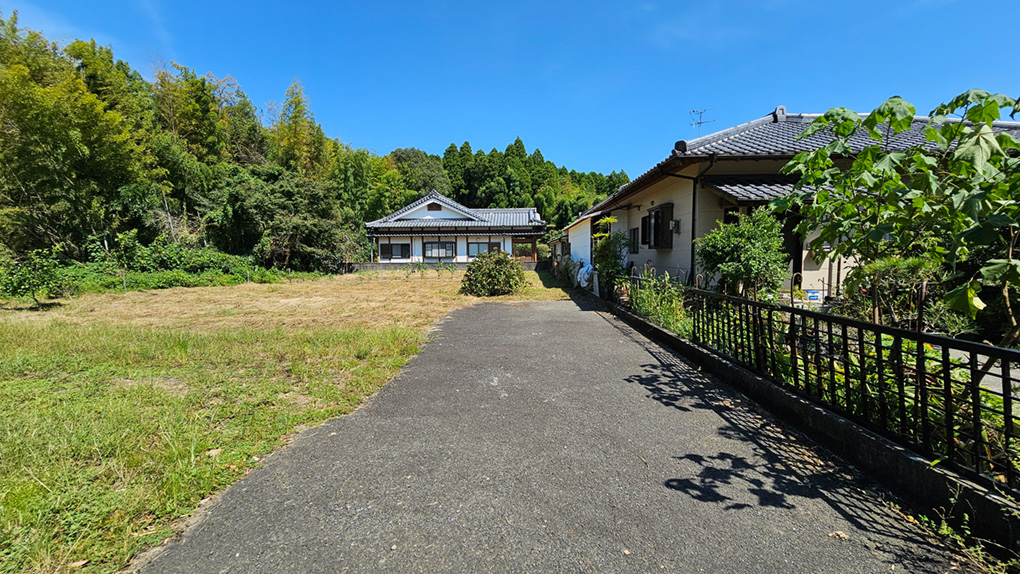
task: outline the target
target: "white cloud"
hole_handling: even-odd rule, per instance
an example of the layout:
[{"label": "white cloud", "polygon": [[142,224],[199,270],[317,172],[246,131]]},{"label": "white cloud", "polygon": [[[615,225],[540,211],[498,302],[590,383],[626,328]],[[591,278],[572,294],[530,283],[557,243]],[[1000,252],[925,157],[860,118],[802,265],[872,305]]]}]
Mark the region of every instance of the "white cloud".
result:
[{"label": "white cloud", "polygon": [[138,0],[137,6],[140,10],[150,21],[154,35],[168,55],[173,56],[173,37],[165,27],[163,18],[160,12],[157,0]]},{"label": "white cloud", "polygon": [[[18,12],[18,27],[41,32],[46,39],[65,45],[76,39],[95,39],[99,44],[108,45],[115,43],[114,38],[81,29],[76,26],[59,14],[41,8],[30,3],[20,2],[13,10]],[[0,6],[5,11],[1,14],[5,18],[11,16],[7,6]]]}]

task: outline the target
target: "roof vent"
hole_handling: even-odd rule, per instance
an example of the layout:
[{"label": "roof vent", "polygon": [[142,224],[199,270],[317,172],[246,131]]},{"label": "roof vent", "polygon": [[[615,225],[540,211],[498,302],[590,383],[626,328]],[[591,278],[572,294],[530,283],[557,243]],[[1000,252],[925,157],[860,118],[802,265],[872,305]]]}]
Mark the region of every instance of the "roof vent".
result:
[{"label": "roof vent", "polygon": [[778,105],[773,113],[775,123],[776,122],[784,122],[786,119],[786,107],[782,105]]},{"label": "roof vent", "polygon": [[677,152],[682,153],[686,153],[688,148],[687,143],[684,139],[679,141],[675,142],[674,149]]}]

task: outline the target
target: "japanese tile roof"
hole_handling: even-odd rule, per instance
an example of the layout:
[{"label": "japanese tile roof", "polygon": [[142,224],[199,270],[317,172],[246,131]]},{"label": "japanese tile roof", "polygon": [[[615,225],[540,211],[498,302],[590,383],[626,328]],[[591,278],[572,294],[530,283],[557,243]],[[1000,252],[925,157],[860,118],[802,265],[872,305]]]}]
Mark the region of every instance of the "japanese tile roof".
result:
[{"label": "japanese tile roof", "polygon": [[702,181],[705,186],[713,188],[724,196],[737,203],[758,202],[766,202],[792,193],[798,180],[796,176],[772,175],[724,175],[722,176],[705,176]]},{"label": "japanese tile roof", "polygon": [[[546,225],[535,208],[468,208],[451,199],[444,196],[433,190],[418,200],[387,216],[365,224],[369,231],[381,229],[427,229],[450,228],[540,228],[544,230]],[[452,219],[431,218],[419,219],[401,219],[402,216],[431,201],[444,205],[452,210],[463,214],[464,218]]]},{"label": "japanese tile roof", "polygon": [[[605,200],[594,206],[591,211],[599,211],[648,184],[664,173],[674,173],[684,166],[710,158],[725,159],[789,159],[798,153],[817,149],[830,142],[833,137],[827,129],[803,139],[797,138],[819,114],[788,114],[784,106],[779,106],[771,113],[758,119],[694,139],[676,142],[671,155],[612,194]],[[888,140],[895,150],[922,145],[932,145],[925,140],[924,131],[930,121],[929,117],[915,117],[911,129],[892,136]],[[864,147],[878,143],[864,131],[860,131],[850,138],[851,151],[857,152]],[[1020,122],[994,122],[993,129],[1020,138]]]}]

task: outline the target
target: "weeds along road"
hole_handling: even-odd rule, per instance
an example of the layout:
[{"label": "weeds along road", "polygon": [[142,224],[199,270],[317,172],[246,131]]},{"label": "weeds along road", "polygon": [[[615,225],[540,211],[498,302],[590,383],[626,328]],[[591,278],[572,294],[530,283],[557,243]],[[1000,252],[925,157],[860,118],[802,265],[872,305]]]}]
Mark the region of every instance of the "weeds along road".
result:
[{"label": "weeds along road", "polygon": [[582,300],[506,304],[485,303],[457,310],[442,321],[422,352],[364,408],[305,432],[213,502],[180,538],[146,556],[136,567],[145,574],[211,572],[776,572],[945,572],[958,560],[868,489],[868,482],[753,408],[747,400]]}]

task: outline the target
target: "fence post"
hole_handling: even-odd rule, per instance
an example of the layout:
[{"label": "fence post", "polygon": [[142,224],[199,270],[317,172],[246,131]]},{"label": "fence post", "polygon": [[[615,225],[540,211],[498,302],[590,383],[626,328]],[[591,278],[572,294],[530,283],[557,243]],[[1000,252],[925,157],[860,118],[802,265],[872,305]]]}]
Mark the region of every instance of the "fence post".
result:
[{"label": "fence post", "polygon": [[917,316],[917,332],[924,332],[924,316],[928,281],[925,280],[921,283],[919,296]]}]

